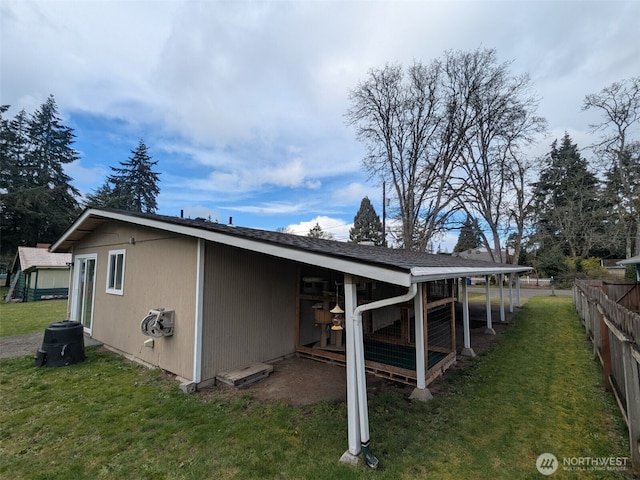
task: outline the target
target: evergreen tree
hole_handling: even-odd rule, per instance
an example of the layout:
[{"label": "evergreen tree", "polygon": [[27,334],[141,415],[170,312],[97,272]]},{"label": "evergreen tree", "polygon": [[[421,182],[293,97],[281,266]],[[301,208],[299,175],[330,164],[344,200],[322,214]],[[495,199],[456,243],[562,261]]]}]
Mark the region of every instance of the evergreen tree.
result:
[{"label": "evergreen tree", "polygon": [[544,248],[549,248],[555,243],[559,244],[564,254],[576,258],[588,258],[591,249],[604,241],[603,226],[605,215],[600,200],[600,191],[598,179],[589,171],[587,163],[582,157],[576,144],[573,144],[569,135],[565,133],[561,143],[555,140],[546,159],[546,163],[541,172],[539,180],[535,185],[535,199],[534,208],[537,224],[537,231],[536,235],[539,245]]},{"label": "evergreen tree", "polygon": [[330,233],[326,232],[324,232],[318,222],[316,222],[315,226],[311,228],[307,236],[313,238],[329,239],[333,239],[333,237]]},{"label": "evergreen tree", "polygon": [[104,181],[106,182],[101,186],[92,194],[87,194],[86,198],[86,202],[88,206],[95,207],[103,207],[125,209],[119,206],[115,198],[113,190],[108,181]]},{"label": "evergreen tree", "polygon": [[373,242],[373,244],[379,246],[384,244],[384,237],[380,217],[376,214],[375,210],[368,197],[363,197],[360,207],[354,219],[354,224],[349,233],[349,241],[357,243],[366,242]]},{"label": "evergreen tree", "polygon": [[113,173],[95,193],[87,196],[87,203],[92,206],[113,208],[144,213],[155,213],[157,206],[156,198],[159,192],[158,182],[160,173],[153,171],[153,167],[157,165],[157,161],[152,161],[144,141],[140,140],[137,148],[131,152],[132,156],[125,162],[120,162],[121,167],[110,167]]},{"label": "evergreen tree", "polygon": [[70,184],[72,179],[64,173],[64,165],[79,159],[79,153],[72,148],[75,136],[72,129],[62,124],[53,95],[49,96],[45,103],[30,116],[23,109],[12,121],[2,120],[0,133],[2,152],[0,167],[3,173],[1,183],[2,222],[0,228],[2,239],[2,252],[14,251],[17,245],[34,245],[39,242],[54,242],[79,213],[78,190]]},{"label": "evergreen tree", "polygon": [[640,203],[638,199],[640,192],[640,142],[632,142],[627,145],[624,152],[619,155],[616,162],[612,162],[605,174],[605,182],[603,204],[607,210],[605,226],[610,241],[597,253],[599,257],[628,258],[635,254],[640,254],[639,247],[640,243],[636,238],[640,233]]},{"label": "evergreen tree", "polygon": [[457,243],[454,248],[453,252],[461,252],[479,247],[482,243],[482,240],[477,220],[471,218],[471,216],[467,216],[466,220],[461,228]]}]

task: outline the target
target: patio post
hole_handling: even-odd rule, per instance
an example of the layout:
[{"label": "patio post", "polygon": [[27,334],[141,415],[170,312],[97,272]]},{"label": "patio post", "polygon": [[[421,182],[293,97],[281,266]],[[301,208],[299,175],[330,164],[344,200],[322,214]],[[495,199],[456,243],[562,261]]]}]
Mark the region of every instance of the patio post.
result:
[{"label": "patio post", "polygon": [[513,275],[511,272],[509,275],[509,313],[513,313],[514,310],[513,305],[513,290],[512,283]]},{"label": "patio post", "polygon": [[416,374],[417,382],[416,386],[409,398],[424,401],[434,398],[426,386],[426,375],[428,367],[428,346],[425,345],[425,319],[424,312],[423,289],[424,284],[420,283],[418,286],[418,291],[414,299],[415,332],[416,352]]},{"label": "patio post", "polygon": [[492,319],[491,300],[490,277],[489,275],[485,275],[485,285],[486,307],[486,314],[487,326],[484,333],[491,335],[495,335],[496,333],[492,326]]},{"label": "patio post", "polygon": [[345,304],[345,333],[347,396],[348,418],[348,449],[342,456],[340,462],[354,465],[358,464],[361,447],[360,427],[357,386],[357,379],[355,355],[354,323],[353,318],[354,312],[357,306],[357,290],[351,275],[344,275],[344,282]]},{"label": "patio post", "polygon": [[462,281],[463,311],[463,336],[464,346],[461,352],[461,355],[471,357],[475,357],[475,353],[471,347],[470,340],[470,330],[469,307],[467,278],[463,276]]},{"label": "patio post", "polygon": [[504,274],[500,274],[498,278],[499,278],[499,287],[500,309],[500,322],[505,322],[505,310],[504,287]]}]

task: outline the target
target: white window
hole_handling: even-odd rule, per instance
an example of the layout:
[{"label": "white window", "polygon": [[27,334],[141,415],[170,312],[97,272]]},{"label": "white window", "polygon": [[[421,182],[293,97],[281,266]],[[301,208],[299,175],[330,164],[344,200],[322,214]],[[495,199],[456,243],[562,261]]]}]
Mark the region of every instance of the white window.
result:
[{"label": "white window", "polygon": [[114,250],[109,251],[107,276],[106,293],[119,295],[123,295],[124,281],[125,257],[126,250]]}]

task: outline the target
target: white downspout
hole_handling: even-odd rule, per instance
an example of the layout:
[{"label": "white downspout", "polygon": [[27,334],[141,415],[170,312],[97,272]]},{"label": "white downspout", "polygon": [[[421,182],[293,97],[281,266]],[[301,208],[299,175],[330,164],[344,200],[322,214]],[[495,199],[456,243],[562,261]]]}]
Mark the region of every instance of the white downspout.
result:
[{"label": "white downspout", "polygon": [[[354,355],[356,370],[356,377],[361,443],[361,451],[368,466],[372,468],[377,468],[378,464],[378,459],[370,452],[370,440],[367,399],[365,363],[364,354],[362,316],[363,312],[380,308],[408,301],[414,298],[417,292],[417,284],[411,284],[407,293],[401,296],[393,297],[358,306],[349,316],[348,321],[353,321],[354,342],[346,344],[355,347]],[[347,352],[347,358],[349,358],[349,352]]]},{"label": "white downspout", "polygon": [[198,239],[196,249],[196,276],[195,307],[194,330],[194,341],[193,364],[192,381],[197,384],[202,381],[202,348],[203,340],[202,336],[203,324],[203,310],[204,288],[204,272],[205,250],[205,241],[202,239]]}]

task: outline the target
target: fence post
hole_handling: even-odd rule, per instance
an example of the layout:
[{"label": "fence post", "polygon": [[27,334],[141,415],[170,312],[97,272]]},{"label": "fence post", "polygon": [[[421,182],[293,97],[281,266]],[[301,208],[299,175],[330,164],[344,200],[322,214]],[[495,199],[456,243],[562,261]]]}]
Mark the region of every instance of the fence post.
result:
[{"label": "fence post", "polygon": [[638,369],[638,363],[640,363],[640,354],[630,340],[622,342],[623,360],[625,379],[626,400],[630,447],[632,468],[636,473],[640,473],[640,377]]},{"label": "fence post", "polygon": [[602,364],[606,391],[612,392],[611,378],[610,380],[612,369],[610,347],[609,330],[604,320],[604,314],[599,311],[599,330],[601,347],[600,345],[600,357]]}]

